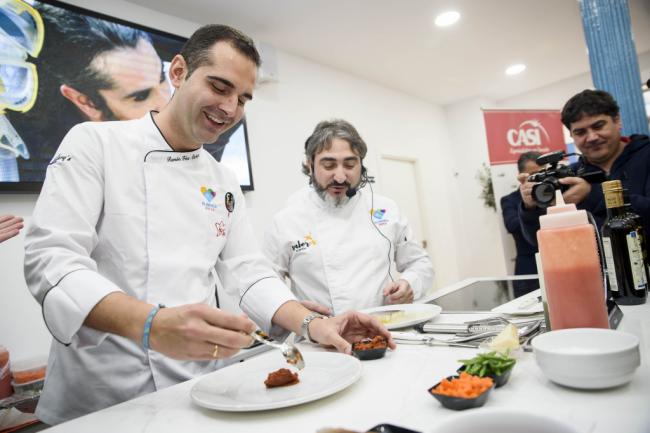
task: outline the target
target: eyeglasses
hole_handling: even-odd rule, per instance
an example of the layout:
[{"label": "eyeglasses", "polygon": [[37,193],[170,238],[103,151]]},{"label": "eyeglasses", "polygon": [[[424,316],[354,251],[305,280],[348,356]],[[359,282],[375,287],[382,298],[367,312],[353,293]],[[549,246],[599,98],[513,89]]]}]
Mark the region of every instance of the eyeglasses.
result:
[{"label": "eyeglasses", "polygon": [[[39,55],[43,45],[44,35],[44,26],[40,14],[33,7],[21,0],[0,0],[0,151],[13,153],[16,157],[20,156],[27,160],[30,156],[29,152],[25,143],[4,114],[6,109],[25,112],[31,109],[35,102],[38,88],[38,78],[35,65],[26,61],[28,54],[35,58]],[[4,157],[0,166],[0,179],[4,181],[17,181],[19,177],[16,159]]]},{"label": "eyeglasses", "polygon": [[37,57],[42,49],[44,37],[44,25],[40,14],[33,7],[21,0],[0,0],[0,40],[7,40],[17,45],[33,57]]},{"label": "eyeglasses", "polygon": [[32,108],[36,99],[38,84],[38,78],[36,68],[34,64],[19,60],[8,58],[0,57],[0,112],[7,108],[16,111],[25,112]]},{"label": "eyeglasses", "polygon": [[[20,156],[25,159],[30,159],[30,154],[25,143],[1,110],[0,111],[0,151],[4,150],[8,151],[17,156]],[[5,181],[15,176],[15,180],[18,180],[17,170],[14,174],[10,167],[6,166],[4,168],[0,167],[0,180]]]},{"label": "eyeglasses", "polygon": [[44,38],[44,28],[42,19],[39,12],[26,2],[19,0],[0,0],[0,53],[0,105],[0,112],[9,109],[26,113],[35,103],[38,87],[38,78],[36,68],[33,64],[26,62],[27,56],[37,57],[41,50]]}]

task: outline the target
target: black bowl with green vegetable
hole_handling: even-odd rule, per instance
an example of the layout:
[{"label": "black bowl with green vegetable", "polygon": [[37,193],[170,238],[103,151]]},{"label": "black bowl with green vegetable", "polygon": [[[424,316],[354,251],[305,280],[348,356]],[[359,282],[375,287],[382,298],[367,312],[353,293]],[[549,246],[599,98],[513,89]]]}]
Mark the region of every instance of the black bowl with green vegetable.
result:
[{"label": "black bowl with green vegetable", "polygon": [[494,380],[496,389],[506,384],[508,381],[516,361],[515,359],[509,357],[507,353],[490,352],[480,354],[471,359],[458,361],[464,364],[457,370],[459,373],[463,371],[481,377],[490,377]]}]

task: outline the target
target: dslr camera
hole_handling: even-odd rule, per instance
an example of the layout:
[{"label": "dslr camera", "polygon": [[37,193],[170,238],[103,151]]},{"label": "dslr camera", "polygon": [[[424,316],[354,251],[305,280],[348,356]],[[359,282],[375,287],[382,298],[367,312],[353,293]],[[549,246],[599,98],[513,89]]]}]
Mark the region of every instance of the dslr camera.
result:
[{"label": "dslr camera", "polygon": [[584,171],[584,165],[575,172],[570,166],[564,165],[558,165],[561,160],[576,153],[567,154],[563,151],[556,151],[539,156],[535,162],[542,167],[548,163],[549,167],[528,177],[528,181],[537,183],[532,190],[532,196],[539,207],[548,207],[555,197],[555,191],[559,189],[563,192],[568,189],[568,186],[559,183],[559,179],[566,177],[581,177],[591,184],[597,183],[601,183],[606,180],[605,174],[601,171],[597,171],[586,173]]}]

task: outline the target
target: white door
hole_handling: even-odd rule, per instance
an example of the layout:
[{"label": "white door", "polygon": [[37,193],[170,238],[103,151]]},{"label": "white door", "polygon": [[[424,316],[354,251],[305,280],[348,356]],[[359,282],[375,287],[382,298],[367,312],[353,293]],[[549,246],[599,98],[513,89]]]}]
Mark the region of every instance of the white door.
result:
[{"label": "white door", "polygon": [[416,158],[382,154],[379,160],[379,174],[378,178],[381,189],[381,193],[396,202],[402,212],[407,218],[412,229],[414,237],[424,248],[431,258],[432,254],[423,222],[425,217],[421,206],[422,200],[420,192],[421,191]]}]

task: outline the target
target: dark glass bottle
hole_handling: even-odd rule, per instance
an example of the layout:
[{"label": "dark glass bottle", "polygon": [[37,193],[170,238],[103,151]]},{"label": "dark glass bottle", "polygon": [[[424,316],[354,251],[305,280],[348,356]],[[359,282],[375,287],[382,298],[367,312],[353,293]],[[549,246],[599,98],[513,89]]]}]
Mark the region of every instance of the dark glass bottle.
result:
[{"label": "dark glass bottle", "polygon": [[634,211],[630,203],[629,195],[627,189],[623,188],[623,196],[624,206],[626,217],[632,219],[639,229],[637,230],[639,237],[640,242],[643,255],[644,264],[646,271],[646,278],[649,284],[648,290],[650,291],[650,268],[648,260],[648,256],[647,245],[648,240],[646,236],[645,229],[643,225],[643,221],[640,215]]},{"label": "dark glass bottle", "polygon": [[648,281],[641,243],[643,236],[643,229],[640,223],[640,219],[636,219],[624,205],[622,184],[619,180],[605,181],[602,185],[607,211],[607,217],[602,228],[602,237],[610,295],[618,304],[627,305],[642,304],[646,302],[648,287]]}]

